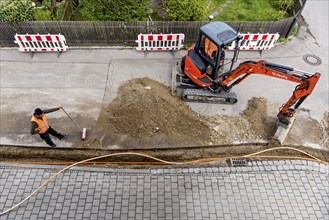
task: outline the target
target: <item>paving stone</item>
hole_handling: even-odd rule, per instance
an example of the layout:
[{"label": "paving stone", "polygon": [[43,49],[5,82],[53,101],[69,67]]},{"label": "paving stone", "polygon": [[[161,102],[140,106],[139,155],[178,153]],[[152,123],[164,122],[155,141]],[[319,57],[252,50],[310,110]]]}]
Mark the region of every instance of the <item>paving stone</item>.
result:
[{"label": "paving stone", "polygon": [[[327,194],[325,182],[327,179],[323,173],[305,173],[305,171],[290,171],[289,166],[293,163],[278,161],[272,164],[284,167],[283,171],[269,171],[275,173],[261,173],[257,172],[266,169],[262,165],[272,166],[271,160],[258,165],[255,173],[245,172],[248,170],[241,168],[235,168],[238,173],[224,168],[218,168],[168,169],[168,174],[163,176],[156,176],[155,173],[159,173],[157,169],[149,171],[153,176],[141,176],[122,173],[118,176],[110,173],[105,176],[99,172],[94,174],[71,172],[67,172],[62,179],[66,181],[60,184],[59,178],[49,190],[40,193],[32,208],[27,204],[22,211],[17,212],[20,216],[40,214],[44,218],[61,219],[74,218],[73,213],[80,219],[100,218],[127,219],[136,217],[143,219],[164,219],[169,216],[173,219],[218,219],[222,217],[241,219],[264,219],[265,215],[267,219],[282,218],[290,219],[321,218],[326,217],[327,211],[326,207],[329,202],[323,195]],[[20,178],[24,180],[22,184],[17,181],[12,186],[4,184],[4,192],[0,196],[2,202],[4,198],[9,207],[17,197],[15,193],[10,195],[10,190],[14,190],[23,194],[23,185],[29,186],[31,192],[33,183],[20,174]],[[31,170],[30,174],[34,173],[44,179],[49,173],[45,174],[41,168],[37,172]],[[83,185],[79,181],[80,176],[86,177],[90,176],[90,180]],[[106,186],[97,179],[100,175],[104,181],[111,181],[110,185]],[[5,182],[15,181],[16,176],[9,175]],[[194,175],[182,176],[177,174],[192,171]],[[302,161],[299,165],[305,170],[309,164]],[[222,169],[222,173],[215,176],[212,175]],[[78,180],[69,181],[71,176]],[[68,187],[65,191],[62,187],[63,185]],[[325,167],[317,166],[323,170]],[[21,173],[25,173],[24,168]]]}]

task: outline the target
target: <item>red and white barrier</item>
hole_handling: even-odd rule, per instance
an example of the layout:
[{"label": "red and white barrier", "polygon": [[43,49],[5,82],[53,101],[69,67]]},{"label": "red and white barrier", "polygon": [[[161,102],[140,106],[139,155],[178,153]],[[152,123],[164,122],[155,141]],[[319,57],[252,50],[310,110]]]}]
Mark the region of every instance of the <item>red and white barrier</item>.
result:
[{"label": "red and white barrier", "polygon": [[155,51],[168,50],[178,50],[182,48],[184,43],[185,35],[183,34],[139,34],[138,36],[138,40],[135,41],[138,45],[135,49],[142,51],[152,51],[157,50]]},{"label": "red and white barrier", "polygon": [[41,34],[34,35],[24,34],[26,35],[16,34],[15,37],[15,41],[19,46],[19,51],[28,52],[58,52],[62,52],[67,50],[68,46],[66,45],[66,41],[64,36],[60,34],[54,35],[49,34],[45,35],[39,35]]},{"label": "red and white barrier", "polygon": [[[279,38],[281,36],[277,33],[275,34],[268,34],[270,33],[264,34],[249,34],[251,33],[245,34],[241,34],[240,32],[239,36],[240,34],[243,38],[242,42],[241,40],[240,43],[240,50],[268,50],[274,47],[276,42]],[[234,51],[235,46],[235,42],[233,42],[234,43],[227,48]]]}]

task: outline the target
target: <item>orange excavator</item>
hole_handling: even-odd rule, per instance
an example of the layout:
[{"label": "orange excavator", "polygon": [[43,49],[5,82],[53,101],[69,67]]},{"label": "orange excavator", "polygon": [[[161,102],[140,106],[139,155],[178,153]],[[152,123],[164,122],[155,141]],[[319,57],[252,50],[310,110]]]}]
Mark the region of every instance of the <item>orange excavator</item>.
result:
[{"label": "orange excavator", "polygon": [[[277,64],[272,63],[262,60],[257,62],[253,61],[247,61],[240,64],[234,69],[234,63],[238,60],[239,46],[242,42],[242,38],[235,30],[225,23],[221,22],[210,22],[200,28],[200,32],[195,45],[189,48],[186,54],[182,59],[181,64],[182,73],[177,73],[176,78],[176,86],[184,87],[181,95],[183,100],[187,101],[219,103],[228,104],[235,104],[237,101],[236,93],[230,92],[231,88],[240,83],[249,76],[253,74],[260,74],[294,82],[298,84],[295,88],[292,95],[288,101],[282,105],[277,116],[280,122],[285,125],[289,125],[290,119],[294,114],[296,110],[312,92],[321,76],[319,72],[314,74]],[[230,59],[225,58],[225,49],[228,47],[233,48],[233,57]],[[225,63],[226,59],[229,62]]]}]

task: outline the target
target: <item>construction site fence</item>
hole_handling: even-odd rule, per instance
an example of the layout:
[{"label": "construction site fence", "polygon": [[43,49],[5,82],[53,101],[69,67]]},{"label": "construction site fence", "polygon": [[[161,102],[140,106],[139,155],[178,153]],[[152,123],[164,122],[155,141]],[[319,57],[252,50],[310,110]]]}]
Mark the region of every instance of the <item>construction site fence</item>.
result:
[{"label": "construction site fence", "polygon": [[[184,45],[194,44],[200,27],[208,22],[180,21],[146,21],[130,22],[110,21],[106,22],[96,21],[29,21],[25,22],[18,22],[14,23],[6,22],[0,22],[0,47],[16,47],[14,34],[60,34],[64,35],[68,46],[127,46],[136,47],[136,39],[139,34],[162,34],[181,33],[185,35]],[[293,17],[277,21],[263,22],[225,22],[235,29],[238,33],[277,33],[281,36],[285,37],[290,30],[291,26],[294,21]]]}]

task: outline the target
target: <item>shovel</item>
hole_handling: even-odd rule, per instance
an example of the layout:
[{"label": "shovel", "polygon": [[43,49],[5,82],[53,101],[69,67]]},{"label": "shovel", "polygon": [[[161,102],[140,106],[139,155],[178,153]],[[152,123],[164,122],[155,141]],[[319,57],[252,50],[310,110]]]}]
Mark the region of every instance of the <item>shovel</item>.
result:
[{"label": "shovel", "polygon": [[65,108],[61,108],[63,111],[73,123],[81,132],[81,140],[85,140],[86,136],[86,128],[81,129],[81,127],[77,125],[67,112],[63,109]]}]

